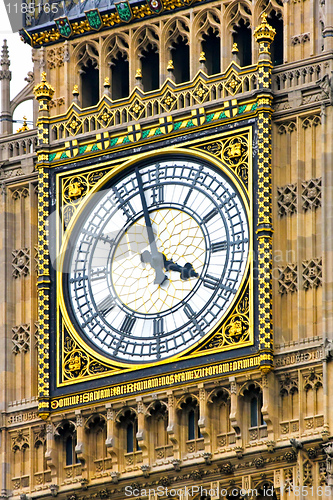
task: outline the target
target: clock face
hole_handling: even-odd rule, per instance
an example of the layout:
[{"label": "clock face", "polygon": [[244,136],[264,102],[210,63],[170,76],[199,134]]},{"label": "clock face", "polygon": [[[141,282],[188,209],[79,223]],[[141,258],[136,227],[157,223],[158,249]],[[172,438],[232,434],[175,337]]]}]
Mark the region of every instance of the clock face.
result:
[{"label": "clock face", "polygon": [[164,158],[123,171],[112,179],[89,203],[76,223],[65,259],[67,270],[63,283],[69,303],[69,314],[81,336],[108,357],[124,363],[148,363],[169,358],[186,350],[208,335],[221,321],[229,309],[241,285],[247,266],[249,251],[249,227],[247,214],[242,197],[231,180],[217,167],[188,158]]}]

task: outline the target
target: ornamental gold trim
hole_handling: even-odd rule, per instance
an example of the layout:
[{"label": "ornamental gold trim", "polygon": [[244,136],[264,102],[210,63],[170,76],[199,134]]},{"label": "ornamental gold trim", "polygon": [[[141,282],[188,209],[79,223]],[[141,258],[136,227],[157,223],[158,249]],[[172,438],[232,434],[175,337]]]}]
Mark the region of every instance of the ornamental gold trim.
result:
[{"label": "ornamental gold trim", "polygon": [[[70,335],[76,346],[74,350],[86,353],[103,365],[107,365],[115,373],[120,371],[124,373],[144,369],[152,364],[130,364],[112,360],[94,350],[78,335],[69,318],[65,304],[62,287],[62,268],[67,245],[72,231],[82,212],[89,202],[92,196],[101,189],[111,178],[130,166],[143,160],[152,159],[157,156],[180,153],[190,157],[207,161],[219,168],[228,176],[236,187],[243,201],[249,222],[250,234],[250,249],[253,245],[252,222],[252,196],[248,197],[242,179],[238,176],[236,171],[223,164],[219,158],[215,158],[205,152],[194,148],[197,144],[197,140],[186,146],[162,148],[151,153],[134,155],[128,160],[117,166],[112,167],[111,163],[106,162],[99,167],[103,175],[96,183],[88,182],[92,175],[102,175],[94,170],[85,172],[79,175],[72,175],[75,173],[58,174],[57,180],[58,189],[62,184],[64,188],[62,198],[57,200],[59,214],[65,206],[73,207],[73,202],[77,204],[61,241],[61,234],[58,234],[59,247],[59,270],[57,274],[57,315],[58,331],[62,323]],[[221,320],[204,338],[208,339],[222,325],[226,318],[233,312],[250,274],[252,280],[253,267],[250,256],[250,252],[244,276],[238,291],[227,312]],[[253,312],[251,306],[249,314],[249,332],[246,338],[239,339],[238,343],[227,343],[222,347],[213,347],[209,353],[214,353],[231,350],[253,344]],[[162,365],[176,361],[201,356],[205,353],[197,348],[202,345],[203,339],[182,352],[158,363]],[[64,380],[57,367],[57,378],[58,386],[72,384],[80,381],[104,377],[109,373],[101,371],[95,374],[85,372],[80,375],[79,380],[71,379]],[[60,365],[68,371],[70,363],[75,366],[75,359],[67,357],[65,362],[64,353]],[[249,171],[249,192],[252,192],[252,155],[248,153]],[[251,134],[251,128],[247,127],[242,135],[249,137],[248,144],[252,145]],[[218,134],[219,139],[225,137],[230,140],[230,133]],[[60,353],[63,348],[58,343],[57,352]],[[252,305],[252,294],[250,300]],[[238,326],[234,324],[234,329]],[[233,335],[230,331],[229,336]]]},{"label": "ornamental gold trim", "polygon": [[96,183],[109,172],[110,169],[102,169],[98,168],[88,173],[66,177],[62,178],[61,192],[62,194],[62,221],[63,231],[65,230],[80,204],[83,198],[88,195],[91,190]]},{"label": "ornamental gold trim", "polygon": [[109,375],[115,372],[109,365],[100,362],[86,352],[81,347],[72,337],[65,327],[62,325],[63,360],[62,365],[62,378],[63,382],[71,380],[80,381],[85,378],[107,373]]},{"label": "ornamental gold trim", "polygon": [[231,137],[222,138],[218,140],[204,142],[195,148],[204,151],[220,159],[223,163],[231,168],[235,173],[238,178],[244,185],[247,189],[249,178],[249,134],[248,132],[241,134],[232,134]]},{"label": "ornamental gold trim", "polygon": [[221,349],[227,346],[235,347],[240,344],[243,346],[248,345],[252,345],[253,341],[253,331],[250,324],[251,319],[251,296],[249,284],[241,296],[232,313],[221,327],[204,346],[201,347],[198,351],[206,353],[206,351],[216,349]]},{"label": "ornamental gold trim", "polygon": [[267,359],[266,355],[263,356],[256,354],[231,360],[223,361],[211,364],[207,364],[192,368],[188,368],[181,371],[177,370],[167,372],[161,375],[135,378],[128,382],[109,385],[92,390],[86,390],[65,396],[52,398],[51,407],[53,411],[58,412],[68,408],[106,401],[112,399],[115,401],[123,400],[125,396],[149,392],[158,389],[179,388],[188,387],[201,381],[206,380],[212,381],[221,379],[221,377],[228,377],[232,374],[239,372],[246,373],[260,368],[260,363],[261,359]]}]

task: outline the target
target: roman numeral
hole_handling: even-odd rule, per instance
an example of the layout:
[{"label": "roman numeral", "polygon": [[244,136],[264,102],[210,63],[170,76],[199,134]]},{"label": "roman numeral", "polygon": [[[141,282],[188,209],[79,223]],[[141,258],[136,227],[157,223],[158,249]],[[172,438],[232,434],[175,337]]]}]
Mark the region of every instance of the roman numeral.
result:
[{"label": "roman numeral", "polygon": [[120,331],[126,333],[131,333],[132,330],[134,326],[136,319],[135,317],[128,315],[127,314],[120,328]]},{"label": "roman numeral", "polygon": [[184,311],[186,315],[189,319],[193,319],[194,318],[196,313],[194,311],[190,305],[189,304],[185,304],[184,307]]},{"label": "roman numeral", "polygon": [[[112,187],[113,191],[120,205],[120,207],[124,215],[125,216],[130,220],[135,212],[131,204],[122,197],[119,190],[115,187]],[[125,187],[123,185],[121,189]]]},{"label": "roman numeral", "polygon": [[98,311],[101,312],[102,315],[105,316],[113,309],[115,305],[115,301],[113,297],[110,295],[109,295],[100,302],[97,306]]},{"label": "roman numeral", "polygon": [[186,206],[189,200],[190,196],[193,191],[193,188],[191,188],[188,192],[185,199],[183,203],[183,207]]},{"label": "roman numeral", "polygon": [[157,204],[165,202],[164,201],[164,187],[163,185],[153,186],[153,195],[152,193],[153,204]]},{"label": "roman numeral", "polygon": [[90,281],[94,281],[98,280],[103,279],[106,277],[106,267],[103,267],[99,268],[91,269],[90,274]]},{"label": "roman numeral", "polygon": [[227,250],[228,246],[227,241],[220,241],[222,242],[218,242],[212,243],[211,248],[212,253],[215,253],[221,251]]},{"label": "roman numeral", "polygon": [[164,319],[162,318],[156,318],[158,319],[154,319],[153,326],[153,330],[154,336],[158,336],[164,333]]},{"label": "roman numeral", "polygon": [[207,288],[212,289],[214,290],[219,284],[219,279],[215,277],[208,274],[203,278],[204,286]]},{"label": "roman numeral", "polygon": [[[78,272],[78,274],[74,276],[76,277],[70,278],[69,282],[72,284],[72,283],[76,283],[80,284],[81,281],[81,284],[83,280],[87,279],[87,276],[83,275],[82,277],[80,272],[79,274]],[[80,289],[82,287],[81,285]]]},{"label": "roman numeral", "polygon": [[218,210],[219,209],[215,208],[209,212],[208,213],[203,219],[203,222],[206,223],[208,222],[218,214]]}]

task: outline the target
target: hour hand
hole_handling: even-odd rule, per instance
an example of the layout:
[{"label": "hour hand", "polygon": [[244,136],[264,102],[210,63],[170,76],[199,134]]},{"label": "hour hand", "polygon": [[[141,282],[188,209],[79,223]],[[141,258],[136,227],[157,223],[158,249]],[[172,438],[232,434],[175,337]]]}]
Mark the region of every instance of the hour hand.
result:
[{"label": "hour hand", "polygon": [[165,258],[163,254],[159,252],[155,253],[151,253],[147,250],[145,250],[141,255],[141,261],[144,263],[148,263],[154,268],[155,272],[155,277],[154,284],[162,285],[162,284],[167,278],[163,271],[164,265],[164,258]]},{"label": "hour hand", "polygon": [[199,275],[194,269],[192,264],[190,263],[186,263],[183,267],[178,264],[173,262],[173,260],[168,261],[163,253],[164,264],[164,268],[168,271],[170,270],[179,272],[182,280],[187,280],[192,277],[198,277]]}]

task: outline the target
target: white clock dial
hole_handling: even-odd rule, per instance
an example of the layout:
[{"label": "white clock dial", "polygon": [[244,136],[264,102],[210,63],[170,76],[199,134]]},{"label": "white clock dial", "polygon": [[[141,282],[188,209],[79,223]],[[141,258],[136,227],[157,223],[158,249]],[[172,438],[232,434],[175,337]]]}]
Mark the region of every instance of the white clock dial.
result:
[{"label": "white clock dial", "polygon": [[220,170],[208,164],[187,158],[181,159],[163,157],[160,161],[127,170],[110,182],[99,196],[98,202],[92,201],[77,223],[73,235],[75,244],[66,256],[69,274],[64,280],[70,301],[70,315],[81,335],[110,358],[123,362],[146,363],[169,358],[187,349],[209,334],[225,316],[241,285],[246,270],[249,251],[249,230],[247,214],[242,197],[231,180]]}]

